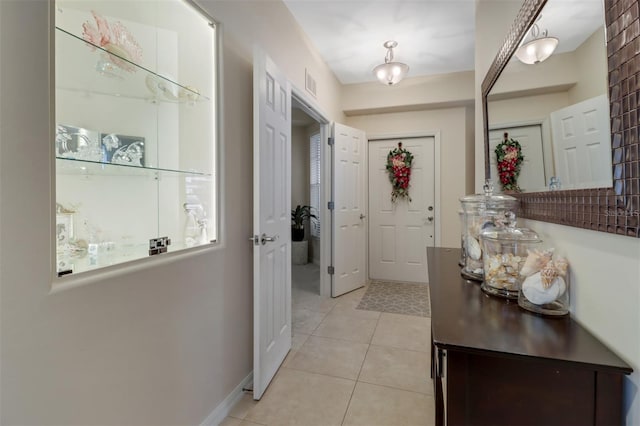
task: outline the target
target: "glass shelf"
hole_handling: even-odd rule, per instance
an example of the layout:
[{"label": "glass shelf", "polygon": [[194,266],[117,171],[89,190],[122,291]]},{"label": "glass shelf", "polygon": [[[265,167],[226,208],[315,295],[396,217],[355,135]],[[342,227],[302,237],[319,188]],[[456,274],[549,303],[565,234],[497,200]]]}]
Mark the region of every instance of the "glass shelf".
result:
[{"label": "glass shelf", "polygon": [[[60,276],[74,274],[119,264],[149,257],[149,244],[136,244],[126,243],[103,242],[95,244],[96,248],[95,252],[90,253],[86,250],[72,254],[68,251],[58,253],[56,271]],[[168,253],[174,252],[189,248],[202,246],[206,244],[197,244],[192,246],[188,246],[181,242],[173,242],[168,247]]]},{"label": "glass shelf", "polygon": [[[126,58],[91,43],[61,28],[56,27],[56,51],[61,52],[73,52],[74,62],[58,59],[63,56],[57,53],[56,74],[56,88],[90,94],[96,94],[144,100],[152,103],[159,102],[192,104],[198,102],[209,102],[211,98],[200,93],[198,89],[177,83],[169,78],[139,65]],[[118,61],[132,66],[130,72],[117,65]]]},{"label": "glass shelf", "polygon": [[[82,273],[148,258],[150,238],[170,237],[169,253],[209,244],[216,236],[215,162],[216,98],[215,28],[181,0],[154,2],[137,2],[126,5],[98,0],[75,1],[55,0],[55,118],[56,128],[54,144],[56,212],[55,218],[56,268],[61,275]],[[92,42],[86,41],[82,33],[90,34]]]},{"label": "glass shelf", "polygon": [[56,169],[58,173],[69,175],[107,175],[130,176],[156,176],[159,172],[160,174],[194,176],[212,177],[212,173],[207,173],[196,171],[177,170],[171,169],[129,165],[125,164],[109,163],[60,157],[56,157]]}]

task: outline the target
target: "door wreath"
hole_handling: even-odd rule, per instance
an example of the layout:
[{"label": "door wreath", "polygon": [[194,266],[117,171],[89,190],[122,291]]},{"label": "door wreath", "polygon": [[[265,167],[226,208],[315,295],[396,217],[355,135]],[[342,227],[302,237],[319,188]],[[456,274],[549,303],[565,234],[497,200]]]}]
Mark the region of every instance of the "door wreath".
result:
[{"label": "door wreath", "polygon": [[398,147],[390,151],[387,157],[386,169],[392,186],[391,200],[394,204],[399,199],[406,198],[410,202],[412,201],[408,190],[410,184],[411,170],[413,159],[413,154],[402,147],[402,142],[398,142]]}]

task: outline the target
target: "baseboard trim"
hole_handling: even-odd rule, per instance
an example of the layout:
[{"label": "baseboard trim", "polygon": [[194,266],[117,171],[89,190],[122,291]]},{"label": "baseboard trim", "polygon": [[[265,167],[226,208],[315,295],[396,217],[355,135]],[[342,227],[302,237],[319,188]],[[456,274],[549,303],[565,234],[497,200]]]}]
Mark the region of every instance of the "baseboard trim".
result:
[{"label": "baseboard trim", "polygon": [[233,407],[243,396],[243,388],[247,387],[253,380],[253,371],[248,376],[244,378],[222,402],[211,412],[200,426],[217,426],[226,418]]}]

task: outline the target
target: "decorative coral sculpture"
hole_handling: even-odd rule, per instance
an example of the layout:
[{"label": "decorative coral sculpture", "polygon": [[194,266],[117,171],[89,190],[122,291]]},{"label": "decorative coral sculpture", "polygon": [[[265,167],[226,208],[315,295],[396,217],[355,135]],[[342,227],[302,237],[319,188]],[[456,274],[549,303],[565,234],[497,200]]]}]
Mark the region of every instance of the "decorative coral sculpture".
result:
[{"label": "decorative coral sculpture", "polygon": [[95,26],[87,20],[83,25],[83,39],[91,44],[92,50],[95,50],[95,46],[99,47],[110,53],[108,55],[109,60],[122,69],[129,72],[135,72],[136,68],[131,62],[136,63],[140,61],[142,57],[142,49],[134,38],[124,25],[118,21],[109,25],[107,20],[94,11],[91,11],[96,24]]}]

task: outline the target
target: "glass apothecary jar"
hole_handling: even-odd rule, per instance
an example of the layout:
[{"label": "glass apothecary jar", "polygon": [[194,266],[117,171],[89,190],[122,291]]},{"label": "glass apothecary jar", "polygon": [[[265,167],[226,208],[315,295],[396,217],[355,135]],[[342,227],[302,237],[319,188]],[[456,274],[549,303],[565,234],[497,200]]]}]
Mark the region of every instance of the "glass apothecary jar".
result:
[{"label": "glass apothecary jar", "polygon": [[464,277],[481,282],[484,276],[483,252],[480,242],[480,235],[484,230],[504,226],[509,217],[515,217],[518,205],[518,200],[508,195],[493,195],[492,184],[488,183],[484,186],[485,193],[466,196],[459,199],[464,213],[462,235],[464,258],[465,262],[461,272]]},{"label": "glass apothecary jar", "polygon": [[489,294],[510,299],[518,299],[520,286],[524,278],[521,273],[530,252],[535,252],[542,242],[537,233],[529,229],[515,227],[515,219],[505,227],[497,227],[483,231],[480,237],[484,255],[483,259],[484,267],[484,280],[481,286],[482,290]]},{"label": "glass apothecary jar", "polygon": [[563,258],[552,259],[553,249],[543,251],[535,250],[530,252],[521,271],[522,282],[519,293],[518,302],[520,307],[539,314],[553,316],[563,316],[569,314],[569,284],[568,261]]},{"label": "glass apothecary jar", "polygon": [[465,249],[465,235],[464,231],[466,227],[465,222],[465,217],[464,212],[461,208],[458,212],[460,221],[461,229],[461,255],[458,263],[460,267],[464,267],[465,265],[466,250]]}]

